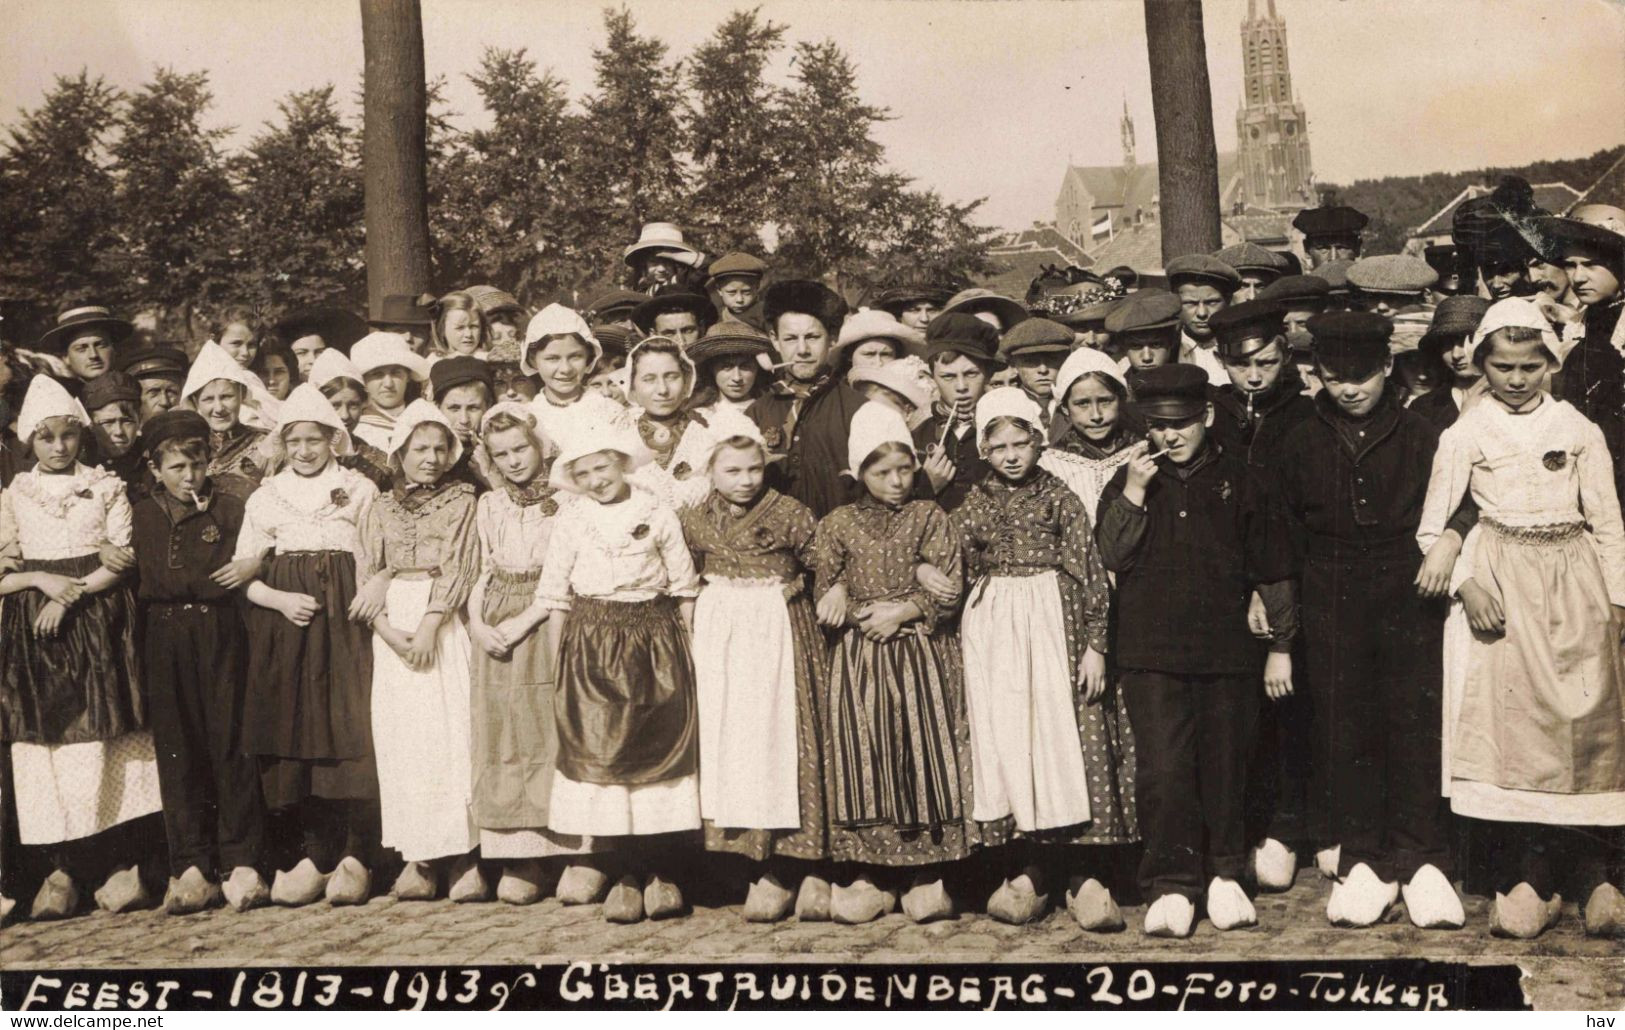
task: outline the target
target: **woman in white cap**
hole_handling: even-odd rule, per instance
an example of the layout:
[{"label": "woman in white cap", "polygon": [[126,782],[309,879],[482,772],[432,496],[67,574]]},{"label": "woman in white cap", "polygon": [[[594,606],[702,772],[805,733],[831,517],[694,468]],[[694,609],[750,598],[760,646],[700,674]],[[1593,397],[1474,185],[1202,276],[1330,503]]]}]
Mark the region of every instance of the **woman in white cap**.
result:
[{"label": "woman in white cap", "polygon": [[262,446],[280,404],[271,396],[255,374],[240,366],[217,343],[205,342],[193,363],[181,391],[183,399],[202,415],[210,426],[210,463],[206,474],[220,487],[245,499],[259,483],[267,469],[267,456]]},{"label": "woman in white cap", "polygon": [[1125,465],[1137,448],[1144,448],[1144,435],[1134,428],[1129,414],[1127,381],[1121,366],[1100,350],[1082,348],[1071,353],[1060,367],[1053,388],[1063,419],[1053,423],[1051,445],[1040,455],[1039,466],[1059,477],[1082,501],[1090,520],[1094,518],[1103,489],[1121,465]]},{"label": "woman in white cap", "polygon": [[375,331],[357,341],[351,348],[350,359],[361,374],[368,400],[356,423],[356,436],[387,454],[394,423],[410,402],[419,396],[429,376],[429,362],[415,352],[407,336],[397,332]]},{"label": "woman in white cap", "polygon": [[[847,473],[864,489],[859,501],[839,507],[818,524],[816,610],[820,623],[840,634],[831,657],[826,761],[829,789],[830,850],[832,859],[868,867],[913,867],[915,875],[902,904],[907,915],[920,922],[951,916],[954,908],[944,883],[942,865],[965,857],[976,842],[971,815],[970,747],[957,642],[940,628],[949,611],[916,582],[918,566],[930,564],[957,585],[961,579],[960,541],[950,519],[934,502],[912,500],[917,460],[911,435],[900,413],[870,400],[854,414],[849,435]],[[831,912],[837,922],[864,923],[890,911],[897,899],[871,868],[862,869],[852,883],[832,889]]]},{"label": "woman in white cap", "polygon": [[566,422],[549,480],[555,488],[578,495],[555,520],[537,593],[548,611],[548,638],[558,678],[558,758],[549,801],[549,828],[561,833],[612,839],[620,877],[604,902],[603,916],[614,923],[673,917],[683,909],[682,893],[670,877],[672,856],[686,833],[700,828],[696,707],[690,638],[698,579],[676,515],[647,491],[633,486],[626,473],[650,457],[634,429],[622,423],[596,421],[582,413]]},{"label": "woman in white cap", "polygon": [[107,831],[160,810],[158,768],[139,681],[134,604],[129,588],[98,557],[104,544],[131,547],[132,514],[122,481],[110,471],[85,466],[77,460],[91,420],[57,380],[40,374],[30,384],[17,419],[17,432],[36,460],[35,468],[19,473],[0,496],[0,570],[0,625],[0,727],[10,752],[21,844],[47,847],[53,870],[34,899],[33,919],[64,918],[79,910],[83,888],[100,883],[95,900],[111,912],[152,904],[152,898],[132,862],[131,842]]},{"label": "woman in white cap", "polygon": [[1469,492],[1481,514],[1454,564],[1450,591],[1459,598],[1445,629],[1443,773],[1452,811],[1493,826],[1499,867],[1490,927],[1494,934],[1531,939],[1558,921],[1564,886],[1578,887],[1587,932],[1595,936],[1625,936],[1625,897],[1610,880],[1608,841],[1625,823],[1625,665],[1619,645],[1625,613],[1625,536],[1608,448],[1598,426],[1542,389],[1543,378],[1555,362],[1556,338],[1541,308],[1527,299],[1509,298],[1489,307],[1474,335],[1474,362],[1482,369],[1489,392],[1440,437],[1417,539],[1425,552],[1441,545],[1448,519]]},{"label": "woman in white cap", "polygon": [[[571,419],[584,417],[606,422],[624,419],[624,412],[614,401],[587,388],[588,379],[603,357],[603,349],[584,319],[572,310],[554,302],[532,317],[526,328],[524,348],[521,353],[520,372],[540,379],[541,391],[531,404],[538,426],[549,439],[559,439],[563,432],[562,425]],[[587,405],[585,414],[572,410],[578,403]]]},{"label": "woman in white cap", "polygon": [[[974,785],[972,817],[984,825],[984,840],[1013,838],[1004,860],[1013,872],[987,901],[989,915],[1016,925],[1040,918],[1046,910],[1053,883],[1092,853],[1057,849],[1049,845],[1124,845],[1139,839],[1133,803],[1133,745],[1124,704],[1107,675],[1109,584],[1094,544],[1092,522],[1082,501],[1057,477],[1039,467],[1045,422],[1038,404],[1020,388],[1006,387],[984,393],[975,410],[977,440],[991,470],[952,515],[964,544],[970,593],[961,621]],[[1087,930],[1119,931],[1125,924],[1108,888],[1095,876],[1075,875],[1066,902],[1075,919]],[[1104,873],[1112,861],[1096,859],[1090,873]]]},{"label": "woman in white cap", "polygon": [[806,578],[812,562],[817,523],[807,507],[765,485],[767,447],[758,427],[740,412],[719,411],[714,418],[704,470],[710,490],[702,505],[681,512],[684,534],[705,581],[696,604],[694,641],[699,712],[702,811],[707,851],[741,854],[755,864],[743,914],[747,921],[778,922],[794,911],[801,921],[829,919],[830,885],[810,864],[827,856],[822,746],[826,648],[809,599]]},{"label": "woman in white cap", "polygon": [[268,439],[279,472],[267,477],[248,500],[235,554],[238,559],[270,555],[259,578],[246,586],[249,678],[243,712],[243,752],[258,757],[267,808],[288,810],[303,833],[303,856],[293,870],[276,873],[271,900],[282,905],[306,905],[325,895],[333,904],[360,904],[372,888],[369,865],[377,845],[378,787],[372,740],[370,702],[373,662],[370,630],[349,616],[357,590],[357,572],[367,561],[359,530],[379,492],[367,477],[343,467],[337,458],[352,451],[348,429],[320,391],[308,382],[295,389],[281,408],[279,424]]},{"label": "woman in white cap", "polygon": [[711,490],[705,467],[710,451],[711,436],[704,418],[686,408],[696,380],[695,367],[677,342],[665,336],[650,336],[631,348],[627,366],[633,417],[640,437],[655,459],[633,474],[632,481],[655,494],[664,504],[678,511],[701,503]]},{"label": "woman in white cap", "polygon": [[319,389],[340,417],[347,431],[351,433],[352,453],[337,458],[342,466],[364,474],[382,490],[391,489],[393,477],[387,453],[355,436],[361,414],[367,403],[367,395],[361,371],[344,353],[335,348],[326,348],[315,356],[306,381]]},{"label": "woman in white cap", "polygon": [[573,858],[600,849],[591,836],[561,834],[550,827],[550,796],[560,742],[555,711],[556,677],[543,626],[550,613],[536,591],[561,497],[548,480],[552,445],[541,436],[528,405],[501,401],[482,417],[481,443],[497,483],[478,499],[475,522],[481,553],[481,571],[468,602],[469,632],[474,646],[472,681],[473,810],[483,859],[504,864],[496,896],[508,904],[530,904],[542,899],[549,877],[557,879],[557,894],[564,904],[589,904],[601,900],[610,884],[603,870],[587,864],[568,864],[560,874],[544,865],[544,860]]},{"label": "woman in white cap", "polygon": [[390,458],[397,482],[373,504],[360,530],[367,561],[355,615],[373,626],[371,716],[379,783],[382,845],[397,850],[407,862],[390,892],[399,900],[433,900],[439,893],[438,878],[447,866],[448,897],[457,902],[490,900],[490,890],[471,854],[478,841],[471,813],[469,640],[459,615],[479,572],[474,487],[447,475],[461,457],[462,443],[447,417],[431,402],[420,399],[407,406],[393,429]]}]

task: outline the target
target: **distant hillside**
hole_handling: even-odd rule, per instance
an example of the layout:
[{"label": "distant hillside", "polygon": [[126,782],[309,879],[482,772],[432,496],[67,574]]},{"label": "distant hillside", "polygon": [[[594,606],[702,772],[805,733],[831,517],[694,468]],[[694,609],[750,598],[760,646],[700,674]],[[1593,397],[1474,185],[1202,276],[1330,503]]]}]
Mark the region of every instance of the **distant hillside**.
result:
[{"label": "distant hillside", "polygon": [[1335,190],[1338,202],[1358,209],[1371,217],[1365,252],[1374,254],[1398,252],[1414,229],[1424,223],[1468,185],[1496,184],[1503,175],[1517,175],[1532,183],[1564,182],[1582,193],[1625,152],[1624,144],[1580,158],[1537,162],[1526,166],[1360,180],[1345,186],[1320,182],[1318,190]]}]

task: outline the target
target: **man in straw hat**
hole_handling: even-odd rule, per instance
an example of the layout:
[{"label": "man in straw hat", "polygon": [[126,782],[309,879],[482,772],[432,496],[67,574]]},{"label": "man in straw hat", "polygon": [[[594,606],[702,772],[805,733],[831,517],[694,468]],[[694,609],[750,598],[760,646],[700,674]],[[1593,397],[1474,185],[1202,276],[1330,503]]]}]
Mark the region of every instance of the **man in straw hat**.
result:
[{"label": "man in straw hat", "polygon": [[132,323],[115,316],[107,306],[97,303],[66,305],[59,313],[55,324],[41,336],[37,349],[41,352],[59,358],[72,379],[67,384],[71,394],[85,383],[114,369],[114,347],[129,337],[133,331]]}]

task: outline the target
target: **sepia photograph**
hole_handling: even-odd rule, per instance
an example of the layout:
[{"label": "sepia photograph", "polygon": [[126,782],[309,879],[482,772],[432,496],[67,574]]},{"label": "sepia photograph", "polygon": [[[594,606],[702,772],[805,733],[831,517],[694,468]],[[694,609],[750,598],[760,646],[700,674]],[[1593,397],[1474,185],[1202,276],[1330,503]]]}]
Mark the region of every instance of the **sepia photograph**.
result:
[{"label": "sepia photograph", "polygon": [[1576,0],[8,0],[0,42],[0,1006],[11,1026],[158,1028],[167,1013],[752,1010],[1186,1013],[1568,1011],[1608,1028],[1625,997],[1625,2]]}]

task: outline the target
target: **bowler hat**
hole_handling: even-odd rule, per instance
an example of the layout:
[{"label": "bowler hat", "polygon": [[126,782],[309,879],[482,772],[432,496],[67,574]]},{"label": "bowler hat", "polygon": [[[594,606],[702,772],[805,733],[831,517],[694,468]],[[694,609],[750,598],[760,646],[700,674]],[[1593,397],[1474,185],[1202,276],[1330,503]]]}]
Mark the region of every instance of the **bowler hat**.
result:
[{"label": "bowler hat", "polygon": [[303,337],[313,335],[319,336],[324,344],[346,354],[352,344],[368,333],[367,322],[351,311],[337,306],[312,306],[297,309],[286,314],[275,324],[273,331],[277,338],[288,345]]},{"label": "bowler hat", "polygon": [[401,294],[391,294],[384,297],[373,316],[368,321],[371,326],[428,326],[433,320],[433,297],[427,293],[415,295]]},{"label": "bowler hat", "polygon": [[430,370],[430,382],[435,398],[443,398],[446,392],[457,387],[473,383],[483,383],[489,388],[493,387],[492,371],[487,361],[469,355],[457,355],[437,360]]},{"label": "bowler hat", "polygon": [[1171,363],[1162,366],[1141,370],[1135,379],[1133,400],[1136,410],[1147,419],[1170,420],[1191,418],[1203,414],[1208,406],[1208,374],[1199,366],[1182,363]]},{"label": "bowler hat", "polygon": [[113,315],[108,307],[94,302],[67,306],[60,311],[55,325],[41,336],[37,349],[45,353],[60,354],[81,334],[99,333],[115,344],[123,341],[134,331],[132,323]]}]

